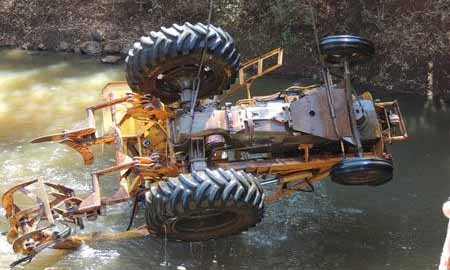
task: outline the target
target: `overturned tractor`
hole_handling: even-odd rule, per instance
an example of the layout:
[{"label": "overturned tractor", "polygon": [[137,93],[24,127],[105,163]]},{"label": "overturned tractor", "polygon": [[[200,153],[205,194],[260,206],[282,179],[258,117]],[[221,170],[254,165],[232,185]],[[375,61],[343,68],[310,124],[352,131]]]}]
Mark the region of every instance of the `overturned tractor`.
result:
[{"label": "overturned tractor", "polygon": [[[324,63],[322,70],[324,85],[294,86],[269,96],[252,96],[251,86],[254,80],[280,67],[283,60],[283,51],[278,49],[242,64],[233,38],[218,26],[186,23],[161,29],[141,38],[129,52],[126,67],[127,82],[109,83],[102,91],[104,102],[86,109],[87,118],[73,129],[35,139],[32,143],[54,141],[67,145],[80,153],[86,165],[92,164],[94,156],[89,147],[95,144],[108,144],[115,148],[116,166],[92,172],[92,193],[84,198],[77,197],[72,189],[63,185],[50,183],[40,178],[13,187],[3,195],[2,201],[9,223],[8,239],[15,252],[26,255],[27,261],[44,248],[51,247],[58,248],[70,245],[70,233],[73,226],[83,228],[85,220],[91,221],[104,214],[107,206],[132,200],[136,203],[144,200],[146,225],[150,234],[185,241],[201,241],[237,234],[254,226],[263,218],[264,204],[309,188],[316,182],[330,177],[336,184],[380,186],[393,178],[393,166],[391,156],[385,149],[385,145],[408,138],[406,128],[397,102],[375,102],[369,92],[357,95],[352,87],[350,67],[370,59],[374,54],[374,47],[370,41],[354,36],[328,36],[319,41]],[[102,176],[118,172],[119,188],[112,197],[102,197]],[[35,206],[25,208],[14,201],[15,192],[22,192],[37,201]],[[247,90],[247,98],[233,103],[226,102],[226,98],[242,88]],[[38,184],[38,195],[31,194],[28,188],[33,184]],[[95,120],[95,113],[101,111],[103,118],[101,126]],[[264,193],[265,185],[270,185],[276,189],[268,195]],[[331,76],[330,68],[343,72],[342,76]]]}]

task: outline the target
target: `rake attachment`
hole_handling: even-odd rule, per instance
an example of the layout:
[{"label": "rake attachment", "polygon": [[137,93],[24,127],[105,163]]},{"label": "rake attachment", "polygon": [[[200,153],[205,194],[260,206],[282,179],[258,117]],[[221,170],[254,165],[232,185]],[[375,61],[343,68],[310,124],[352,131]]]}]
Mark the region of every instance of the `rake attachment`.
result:
[{"label": "rake attachment", "polygon": [[[46,182],[42,177],[26,182],[15,186],[4,193],[2,197],[2,206],[6,210],[6,214],[9,224],[9,229],[7,235],[7,240],[12,246],[15,253],[20,253],[27,256],[12,264],[12,266],[22,262],[31,260],[35,255],[45,248],[52,247],[68,237],[71,233],[71,229],[67,224],[75,224],[83,229],[83,224],[81,218],[75,214],[82,200],[76,197],[73,190],[62,185]],[[15,200],[17,193],[21,193],[35,203],[31,207],[22,202],[23,206]],[[30,189],[33,184],[39,185],[37,189]],[[47,187],[52,190],[47,194]]]}]

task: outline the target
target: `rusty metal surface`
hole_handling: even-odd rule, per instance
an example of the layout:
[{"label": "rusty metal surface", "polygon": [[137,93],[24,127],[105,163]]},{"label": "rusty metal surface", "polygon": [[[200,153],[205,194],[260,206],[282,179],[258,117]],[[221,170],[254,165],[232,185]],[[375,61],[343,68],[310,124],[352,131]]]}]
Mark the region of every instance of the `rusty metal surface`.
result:
[{"label": "rusty metal surface", "polygon": [[[177,165],[169,162],[172,155],[168,146],[167,118],[171,115],[171,111],[166,109],[163,105],[151,98],[130,93],[126,93],[116,98],[112,95],[103,102],[87,109],[87,118],[70,130],[59,133],[37,138],[31,142],[36,143],[53,141],[66,144],[81,154],[86,165],[93,164],[93,155],[89,148],[95,144],[109,144],[116,148],[117,165],[96,171],[92,173],[92,192],[84,198],[75,197],[73,190],[64,186],[45,182],[41,177],[16,186],[7,191],[2,198],[2,204],[9,222],[8,240],[13,246],[14,251],[29,256],[33,256],[41,250],[48,247],[64,247],[77,246],[76,241],[64,239],[70,235],[70,229],[60,229],[61,225],[65,228],[68,224],[83,227],[82,217],[95,218],[102,213],[103,207],[126,201],[137,195],[146,179],[157,179],[162,176],[175,176],[179,174]],[[101,190],[101,178],[104,174],[120,172],[119,187],[111,197],[103,198]],[[110,110],[112,117],[111,132],[98,137],[94,114],[96,110]],[[23,193],[36,203],[28,208],[20,206],[14,202],[14,195],[18,192]],[[143,143],[147,139],[151,141],[148,147],[138,145],[137,157],[127,156],[134,151],[129,152],[126,147],[133,145],[126,142]],[[34,194],[28,187],[34,184],[38,184],[38,194]],[[135,136],[127,137],[121,136],[122,131],[132,132]],[[127,124],[132,119],[134,126]],[[110,84],[115,87],[122,84]],[[52,189],[47,191],[46,186]]]},{"label": "rusty metal surface", "polygon": [[[252,97],[250,91],[247,99],[220,108],[217,100],[202,102],[192,118],[187,109],[180,106],[167,107],[154,97],[131,93],[125,82],[109,83],[102,91],[104,101],[86,109],[86,119],[69,130],[35,139],[31,143],[56,142],[64,144],[80,153],[86,165],[93,164],[94,156],[90,149],[93,144],[112,145],[116,155],[116,165],[92,172],[92,190],[83,198],[77,197],[71,188],[46,182],[41,178],[25,182],[10,189],[3,195],[2,202],[9,224],[7,238],[15,252],[33,256],[46,247],[77,248],[81,242],[95,237],[71,237],[67,225],[83,227],[83,218],[93,219],[103,214],[105,207],[135,198],[147,190],[149,182],[163,181],[194,168],[203,169],[207,167],[241,170],[260,176],[275,175],[279,177],[276,192],[265,201],[270,202],[292,194],[328,177],[331,167],[344,159],[336,146],[339,139],[333,125],[325,89],[320,87],[292,87],[276,94],[262,97]],[[364,94],[359,109],[366,109],[367,113],[357,116],[366,129],[362,137],[369,146],[363,156],[387,157],[384,147],[385,143],[407,138],[406,127],[397,102],[387,103],[378,103],[374,106],[370,95]],[[279,67],[282,60],[282,50],[275,51],[249,62],[240,72],[241,80],[236,89],[244,85],[251,86],[251,82],[258,77]],[[345,97],[344,89],[335,88],[331,91],[341,137],[352,136]],[[102,197],[102,176],[117,173],[118,188],[108,197]],[[14,194],[21,192],[35,202],[31,207],[19,206],[14,200]],[[262,61],[273,56],[277,57],[277,64],[264,70]],[[248,78],[244,77],[245,69],[257,64],[258,73]],[[96,126],[95,113],[100,110],[104,113],[101,130]],[[200,143],[197,155],[193,153],[194,138]],[[39,184],[39,195],[34,194],[29,186]],[[356,152],[349,146],[345,155],[349,157],[355,156]],[[193,162],[203,161],[202,166],[192,166]],[[147,235],[141,229],[135,235]]]},{"label": "rusty metal surface", "polygon": [[[189,122],[154,100],[145,96],[123,93],[108,93],[106,101],[87,109],[87,119],[71,130],[34,139],[32,143],[51,141],[56,141],[70,146],[81,154],[86,164],[93,163],[93,156],[89,148],[95,144],[109,144],[116,148],[117,165],[96,171],[92,173],[92,191],[86,198],[76,197],[72,189],[63,186],[45,182],[42,178],[26,182],[10,189],[2,196],[2,204],[6,211],[10,226],[7,237],[15,252],[27,255],[35,254],[44,248],[52,246],[66,248],[79,246],[79,238],[67,238],[70,233],[57,227],[63,224],[82,226],[81,217],[95,218],[102,213],[105,206],[123,202],[137,196],[142,189],[146,180],[155,181],[164,177],[178,176],[183,167],[175,158],[170,144],[171,132],[177,137],[185,130],[184,140],[196,134],[201,140],[205,136],[215,142],[214,138],[220,138],[218,147],[224,147],[229,142],[247,145],[254,151],[268,151],[263,145],[277,143],[284,148],[292,146],[300,154],[296,157],[271,159],[272,152],[262,155],[263,159],[246,160],[252,155],[236,149],[234,160],[219,158],[210,161],[210,166],[247,171],[256,175],[281,175],[276,192],[266,202],[271,202],[284,196],[288,196],[328,176],[330,168],[343,158],[332,153],[320,154],[311,151],[319,141],[315,137],[337,140],[332,127],[332,121],[326,103],[326,95],[321,87],[307,91],[305,95],[298,94],[290,95],[280,94],[267,97],[253,98],[251,102],[242,102],[235,106],[230,106],[222,110],[212,107],[200,112],[193,126],[193,133],[188,134]],[[344,136],[351,134],[343,96],[343,89],[335,89],[333,98],[338,116],[337,120]],[[101,176],[119,172],[119,187],[111,197],[102,197],[101,186]],[[93,112],[106,109],[111,117],[108,124],[113,132],[107,133],[99,138]],[[376,113],[385,115],[387,131],[394,122],[392,115],[399,112],[396,105],[392,104],[378,104]],[[15,192],[21,192],[37,202],[32,207],[23,208],[14,203]],[[374,152],[366,152],[365,156],[384,155],[382,139]],[[37,183],[40,187],[40,193],[37,197],[26,187]],[[172,131],[168,123],[177,117],[181,124]],[[401,116],[398,122],[401,132],[404,127]],[[369,122],[374,123],[374,112],[370,112]],[[64,233],[65,237],[55,238],[55,234]],[[46,186],[55,191],[47,192]],[[390,110],[391,119],[387,111]]]},{"label": "rusty metal surface", "polygon": [[[6,191],[2,197],[2,207],[6,210],[9,226],[7,237],[8,242],[12,244],[14,252],[28,255],[32,255],[47,247],[51,246],[59,241],[59,236],[63,237],[64,235],[56,229],[56,224],[61,222],[75,222],[74,218],[62,216],[53,210],[61,206],[61,202],[66,202],[73,197],[73,191],[60,185],[45,182],[41,176],[40,178],[22,183]],[[35,205],[28,207],[19,206],[14,199],[16,192],[24,194],[34,201]],[[40,192],[36,196],[28,187],[38,182]],[[47,193],[46,186],[55,190],[56,192]],[[73,205],[65,204],[66,210]],[[48,195],[51,195],[52,200],[49,200]]]},{"label": "rusty metal surface", "polygon": [[[336,141],[339,140],[333,127],[333,123],[327,101],[327,97],[324,88],[318,88],[307,92],[306,96],[305,96],[296,101],[292,102],[290,106],[290,111],[293,129],[299,131],[309,134]],[[331,92],[334,104],[334,108],[337,117],[336,120],[337,124],[340,128],[341,136],[351,136],[350,122],[348,118],[348,111],[346,105],[345,93],[344,89],[338,88],[334,88]]]}]

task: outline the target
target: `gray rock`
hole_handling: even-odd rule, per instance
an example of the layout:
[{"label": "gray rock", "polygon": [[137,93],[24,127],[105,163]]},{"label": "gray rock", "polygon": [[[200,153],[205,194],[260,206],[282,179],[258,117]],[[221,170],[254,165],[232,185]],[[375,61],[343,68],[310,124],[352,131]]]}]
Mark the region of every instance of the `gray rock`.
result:
[{"label": "gray rock", "polygon": [[41,42],[38,46],[38,49],[41,50],[46,50],[47,49],[45,45],[42,43]]},{"label": "gray rock", "polygon": [[58,46],[57,49],[60,51],[67,51],[69,48],[69,44],[67,42],[63,41],[61,41]]},{"label": "gray rock", "polygon": [[105,39],[104,34],[103,32],[99,30],[94,30],[96,31],[91,32],[91,37],[94,41],[101,42]]},{"label": "gray rock", "polygon": [[120,53],[121,49],[122,49],[121,44],[117,41],[107,41],[103,48],[104,53],[109,54],[116,54]]},{"label": "gray rock", "polygon": [[27,50],[31,47],[31,43],[29,42],[27,42],[22,45],[22,49]]},{"label": "gray rock", "polygon": [[114,64],[119,62],[124,58],[121,56],[113,55],[109,55],[104,57],[100,60],[104,63],[110,64]]},{"label": "gray rock", "polygon": [[85,54],[92,55],[97,55],[101,53],[102,52],[102,48],[100,43],[95,41],[86,41],[80,45],[81,52]]},{"label": "gray rock", "polygon": [[73,51],[74,51],[75,54],[81,54],[81,49],[78,47],[74,47]]}]

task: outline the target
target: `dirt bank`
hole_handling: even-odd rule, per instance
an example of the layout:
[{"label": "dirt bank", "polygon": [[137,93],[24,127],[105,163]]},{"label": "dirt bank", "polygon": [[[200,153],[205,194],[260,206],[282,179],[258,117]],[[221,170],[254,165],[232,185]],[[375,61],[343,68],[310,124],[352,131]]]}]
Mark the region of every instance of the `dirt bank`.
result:
[{"label": "dirt bank", "polygon": [[[375,41],[377,49],[377,57],[371,63],[360,68],[361,79],[360,84],[365,85],[369,80],[377,88],[384,88],[390,91],[424,94],[431,90],[434,95],[447,97],[450,87],[450,0],[415,1],[411,0],[354,0],[340,1],[332,0],[322,1],[312,1],[319,14],[318,25],[320,35],[349,33],[363,36]],[[66,51],[104,56],[110,56],[105,61],[114,62],[120,60],[135,39],[153,29],[174,23],[205,21],[207,14],[207,0],[172,0],[168,1],[148,0],[100,0],[96,1],[78,0],[2,0],[0,4],[0,46],[20,47],[24,49]],[[285,66],[279,73],[284,75],[300,75],[312,78],[317,71],[317,57],[314,50],[312,24],[307,2],[290,0],[256,0],[252,1],[238,0],[216,0],[213,18],[214,23],[223,27],[234,35],[244,59],[249,58],[278,46],[283,46],[286,50]]]}]

